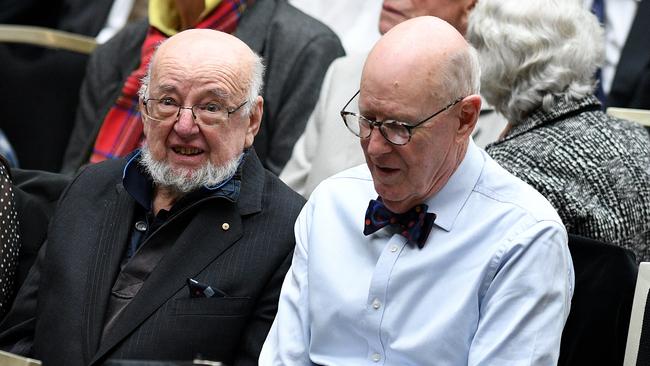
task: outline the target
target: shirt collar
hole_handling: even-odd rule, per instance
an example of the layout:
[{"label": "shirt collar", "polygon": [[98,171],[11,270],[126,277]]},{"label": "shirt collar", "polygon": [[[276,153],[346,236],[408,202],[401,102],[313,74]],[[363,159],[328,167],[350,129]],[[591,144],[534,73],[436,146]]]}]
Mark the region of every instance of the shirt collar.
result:
[{"label": "shirt collar", "polygon": [[447,231],[451,230],[456,219],[475,187],[481,174],[485,161],[480,149],[476,146],[470,137],[467,150],[461,163],[441,190],[427,200],[426,203],[429,207],[428,211],[433,212],[437,215],[434,224],[439,227]]},{"label": "shirt collar", "polygon": [[[151,210],[152,206],[153,190],[154,185],[153,180],[140,163],[141,155],[141,151],[138,149],[129,155],[125,166],[123,172],[122,182],[125,189],[134,199],[140,205],[147,211]],[[235,174],[221,183],[214,186],[205,186],[198,190],[187,194],[187,197],[194,201],[209,196],[222,197],[234,202],[238,200],[241,186],[241,168],[244,161],[246,159],[247,151],[245,151]]]}]

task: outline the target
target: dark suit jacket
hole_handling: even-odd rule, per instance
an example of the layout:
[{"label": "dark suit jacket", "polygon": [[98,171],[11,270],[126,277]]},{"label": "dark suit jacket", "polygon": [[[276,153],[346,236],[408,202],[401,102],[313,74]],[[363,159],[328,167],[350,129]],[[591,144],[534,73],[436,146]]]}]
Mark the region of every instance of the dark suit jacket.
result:
[{"label": "dark suit jacket", "polygon": [[[175,243],[147,279],[137,295],[121,314],[110,331],[101,339],[108,298],[118,272],[131,228],[135,202],[120,183],[125,160],[116,160],[89,166],[80,173],[62,195],[50,228],[47,243],[18,295],[15,306],[0,326],[0,348],[42,359],[46,365],[77,365],[100,364],[108,359],[147,359],[190,360],[199,353],[205,358],[237,365],[256,365],[259,352],[275,315],[281,284],[290,264],[294,243],[293,226],[304,200],[262,167],[255,154],[250,153],[243,167],[240,199],[235,203],[216,197],[201,200],[157,230],[148,240],[163,240],[168,232],[184,228]],[[225,292],[228,297],[190,298],[186,278],[192,278]]]},{"label": "dark suit jacket", "polygon": [[648,35],[650,35],[650,0],[642,0],[638,5],[637,12],[619,60],[610,92],[607,98],[607,106],[633,108],[650,109],[650,46],[648,42]]},{"label": "dark suit jacket", "polygon": [[[263,93],[264,101],[264,112],[260,130],[254,141],[254,147],[265,167],[278,174],[289,159],[295,143],[304,130],[307,121],[317,101],[322,81],[330,63],[336,58],[343,55],[344,51],[337,36],[326,26],[289,5],[286,0],[257,0],[254,6],[245,11],[234,34],[243,41],[253,50],[263,57],[266,68]],[[144,41],[149,23],[144,20],[125,28],[107,43],[97,48],[91,57],[81,91],[75,123],[64,157],[62,172],[72,173],[88,161],[97,135],[105,117],[121,91],[124,81],[140,63],[141,46]]]}]

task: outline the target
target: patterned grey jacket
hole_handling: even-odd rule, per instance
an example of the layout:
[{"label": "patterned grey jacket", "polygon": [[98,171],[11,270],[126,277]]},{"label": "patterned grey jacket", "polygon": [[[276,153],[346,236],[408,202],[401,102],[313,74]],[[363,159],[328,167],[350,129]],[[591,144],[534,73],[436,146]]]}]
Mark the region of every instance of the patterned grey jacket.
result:
[{"label": "patterned grey jacket", "polygon": [[506,137],[486,147],[486,151],[507,170],[534,187],[548,199],[558,212],[569,232],[625,247],[635,252],[638,261],[650,261],[650,137],[644,128],[631,122],[611,117],[602,112],[598,100],[591,96],[575,101],[559,101],[548,111],[538,110],[510,130]]}]

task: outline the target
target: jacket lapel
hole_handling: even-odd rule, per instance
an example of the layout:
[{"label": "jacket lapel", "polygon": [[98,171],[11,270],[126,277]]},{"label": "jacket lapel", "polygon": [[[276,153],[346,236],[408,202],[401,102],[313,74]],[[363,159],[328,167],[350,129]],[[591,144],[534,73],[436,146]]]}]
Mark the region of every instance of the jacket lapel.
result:
[{"label": "jacket lapel", "polygon": [[[239,201],[234,203],[222,198],[209,199],[190,208],[191,211],[183,214],[192,216],[187,226],[177,241],[166,254],[147,279],[140,290],[116,321],[113,329],[107,333],[92,360],[91,364],[97,363],[114,347],[131,333],[176,293],[186,286],[186,279],[193,277],[200,272],[226,250],[241,238],[243,231],[241,216],[261,211],[262,192],[264,181],[264,169],[252,148],[242,168],[242,182]],[[109,286],[103,289],[105,301],[111,291],[112,281]],[[165,235],[162,230],[156,234]],[[173,220],[182,220],[181,216]],[[105,312],[105,306],[101,312]]]},{"label": "jacket lapel", "polygon": [[98,244],[92,252],[91,257],[92,265],[88,268],[85,298],[88,299],[83,310],[83,326],[84,358],[87,362],[97,349],[103,326],[107,303],[114,281],[120,268],[120,264],[124,250],[128,240],[134,208],[133,199],[119,183],[116,188],[116,198],[110,202],[104,213],[103,220],[98,238]]}]

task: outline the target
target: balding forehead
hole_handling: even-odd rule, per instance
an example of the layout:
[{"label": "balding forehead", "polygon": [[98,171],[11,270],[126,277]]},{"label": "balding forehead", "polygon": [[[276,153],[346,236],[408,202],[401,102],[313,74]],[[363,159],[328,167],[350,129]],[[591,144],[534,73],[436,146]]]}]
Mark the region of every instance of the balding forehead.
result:
[{"label": "balding forehead", "polygon": [[173,53],[178,57],[182,57],[183,55],[200,57],[201,54],[212,58],[216,60],[220,59],[225,62],[239,61],[239,62],[252,60],[255,55],[253,51],[243,42],[230,34],[214,30],[206,29],[191,29],[179,33],[171,37],[160,46],[157,53],[165,55],[169,53]]},{"label": "balding forehead", "polygon": [[212,30],[202,29],[195,29],[182,32],[170,38],[160,45],[152,60],[154,64],[153,70],[161,60],[173,59],[175,62],[192,64],[197,62],[210,63],[216,65],[222,65],[239,70],[245,73],[249,72],[254,63],[256,56],[254,52],[244,43],[232,35]]}]

